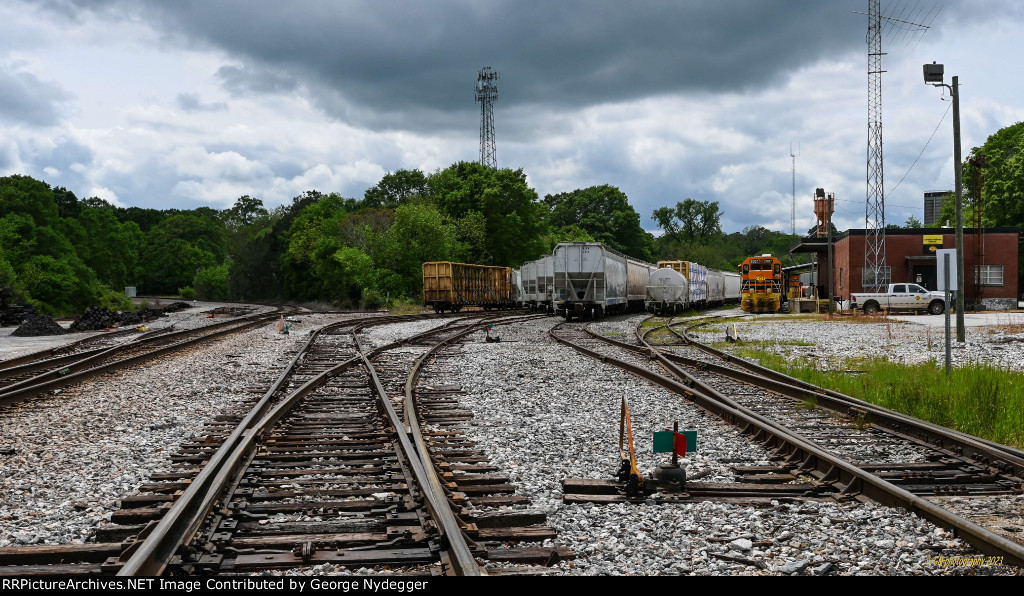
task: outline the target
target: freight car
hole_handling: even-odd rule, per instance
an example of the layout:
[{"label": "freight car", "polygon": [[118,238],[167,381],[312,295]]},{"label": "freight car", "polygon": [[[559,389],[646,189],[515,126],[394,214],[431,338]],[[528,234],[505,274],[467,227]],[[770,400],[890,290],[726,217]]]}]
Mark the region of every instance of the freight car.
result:
[{"label": "freight car", "polygon": [[749,257],[742,262],[740,266],[742,282],[741,295],[741,309],[746,312],[757,313],[772,313],[780,311],[783,288],[782,264],[779,259],[769,254],[765,254],[754,257]]},{"label": "freight car", "polygon": [[524,305],[534,310],[545,310],[552,313],[553,273],[554,260],[552,255],[546,255],[540,259],[526,263],[522,267],[523,275]]},{"label": "freight car", "polygon": [[655,270],[650,277],[646,290],[645,310],[660,314],[676,314],[686,310],[689,306],[689,282],[681,273],[674,269],[666,267]]},{"label": "freight car", "polygon": [[511,290],[512,288],[512,304],[516,309],[524,305],[524,290],[522,282],[522,269],[512,269]]},{"label": "freight car", "polygon": [[647,284],[651,274],[657,269],[654,265],[628,257],[599,243],[577,242],[558,243],[554,251],[554,304],[557,312],[567,320],[586,316],[593,318],[605,314],[643,309]]},{"label": "freight car", "polygon": [[511,268],[447,262],[424,262],[423,266],[424,304],[433,308],[438,313],[446,311],[459,312],[463,307],[478,306],[487,310],[493,308],[508,308],[512,306],[512,277]]},{"label": "freight car", "polygon": [[[697,263],[686,261],[659,261],[659,271],[668,270],[676,272],[678,276],[662,274],[656,279],[653,274],[648,291],[647,309],[659,312],[680,312],[686,309],[739,303],[741,294],[741,279],[739,274],[707,268]],[[666,301],[668,295],[675,295],[671,303]]]}]

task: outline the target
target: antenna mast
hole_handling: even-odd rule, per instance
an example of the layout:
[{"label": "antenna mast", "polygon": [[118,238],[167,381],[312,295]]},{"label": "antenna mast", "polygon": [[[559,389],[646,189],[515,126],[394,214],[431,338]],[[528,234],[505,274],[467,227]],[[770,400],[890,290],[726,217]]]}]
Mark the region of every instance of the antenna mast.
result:
[{"label": "antenna mast", "polygon": [[883,153],[882,130],[881,61],[882,55],[881,44],[882,40],[880,0],[869,0],[867,44],[868,48],[868,107],[867,172],[865,226],[865,257],[862,284],[866,291],[877,291],[887,282],[884,273],[886,265],[885,244]]},{"label": "antenna mast", "polygon": [[495,137],[493,114],[493,103],[498,97],[498,90],[497,81],[499,76],[497,71],[492,71],[490,66],[479,70],[475,93],[475,100],[481,103],[480,148],[480,164],[497,169]]},{"label": "antenna mast", "polygon": [[867,34],[868,56],[868,136],[867,140],[865,234],[865,257],[862,275],[862,287],[868,291],[878,291],[889,282],[886,270],[884,195],[882,113],[882,52],[883,20],[888,29],[891,41],[901,34],[908,46],[919,33],[927,32],[938,13],[931,8],[923,18],[932,17],[927,26],[912,21],[921,17],[922,10],[917,3],[912,7],[901,7],[899,1],[888,16],[881,15],[880,0],[868,0],[868,27]]},{"label": "antenna mast", "polygon": [[791,220],[791,235],[796,235],[796,203],[795,180],[795,174],[796,170],[795,163],[795,159],[799,156],[800,148],[798,143],[798,151],[796,155],[792,151],[792,143],[790,149],[790,156],[792,159],[792,197]]}]

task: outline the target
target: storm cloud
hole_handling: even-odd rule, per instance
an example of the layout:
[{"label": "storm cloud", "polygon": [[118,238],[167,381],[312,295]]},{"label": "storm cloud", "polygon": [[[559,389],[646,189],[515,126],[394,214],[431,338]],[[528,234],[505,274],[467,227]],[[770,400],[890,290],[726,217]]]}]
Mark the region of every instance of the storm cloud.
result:
[{"label": "storm cloud", "polygon": [[[500,73],[496,120],[498,165],[523,169],[540,195],[605,183],[624,190],[650,230],[652,210],[687,198],[720,201],[728,232],[754,224],[789,232],[792,185],[790,144],[797,146],[797,229],[811,226],[810,195],[818,185],[838,194],[837,225],[863,226],[867,79],[865,1],[763,0],[613,2],[609,1],[345,1],[51,0],[0,5],[0,17],[12,22],[11,33],[0,44],[0,131],[5,133],[0,169],[42,177],[109,191],[123,203],[161,207],[228,206],[243,193],[260,198],[270,207],[311,188],[358,197],[385,172],[403,168],[433,170],[477,157],[479,110],[472,93],[478,69],[489,65]],[[948,102],[921,81],[920,64],[934,60],[947,63],[947,74],[961,74],[965,152],[997,129],[1024,118],[1018,85],[991,57],[1019,55],[1024,4],[1007,0],[967,0],[943,7],[928,0],[883,2],[887,15],[932,23],[926,35],[887,26],[884,65],[886,188],[907,176],[887,205],[887,221],[899,223],[921,211],[921,193],[952,184]],[[54,137],[89,154],[73,162],[54,149]]]}]

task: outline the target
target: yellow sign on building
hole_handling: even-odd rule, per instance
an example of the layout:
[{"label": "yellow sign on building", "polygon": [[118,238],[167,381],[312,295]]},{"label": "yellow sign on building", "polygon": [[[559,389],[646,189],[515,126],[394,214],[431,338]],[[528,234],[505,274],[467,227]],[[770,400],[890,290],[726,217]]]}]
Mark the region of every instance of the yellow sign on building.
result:
[{"label": "yellow sign on building", "polygon": [[943,235],[923,235],[923,245],[932,245],[943,246]]}]

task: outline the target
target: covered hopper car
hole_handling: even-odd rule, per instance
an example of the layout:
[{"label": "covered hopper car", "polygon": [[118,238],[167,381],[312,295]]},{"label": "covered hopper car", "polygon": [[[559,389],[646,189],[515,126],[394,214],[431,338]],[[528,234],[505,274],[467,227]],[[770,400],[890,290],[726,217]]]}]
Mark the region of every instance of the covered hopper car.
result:
[{"label": "covered hopper car", "polygon": [[628,257],[599,243],[585,242],[558,243],[554,251],[554,301],[557,312],[567,320],[586,317],[592,318],[605,314],[643,309],[649,277],[656,267],[649,263]]}]

